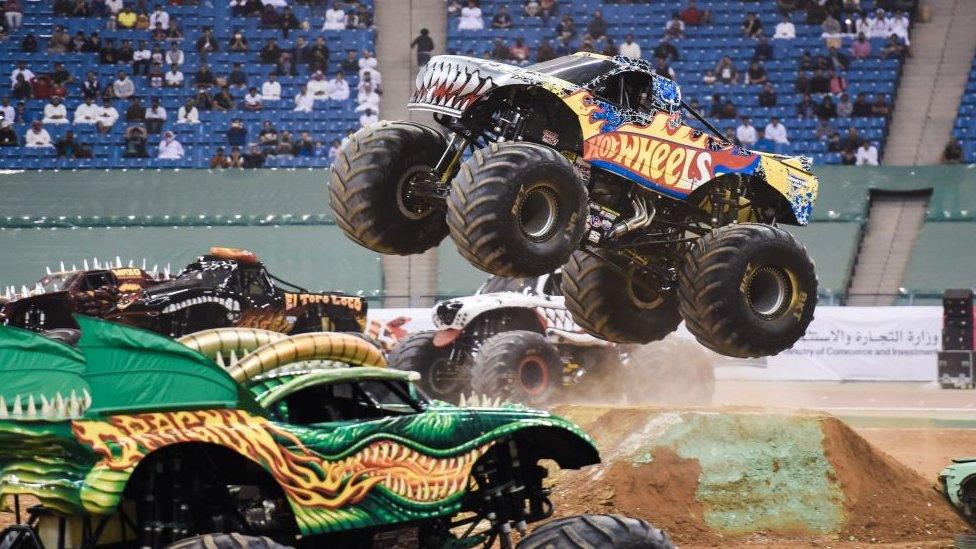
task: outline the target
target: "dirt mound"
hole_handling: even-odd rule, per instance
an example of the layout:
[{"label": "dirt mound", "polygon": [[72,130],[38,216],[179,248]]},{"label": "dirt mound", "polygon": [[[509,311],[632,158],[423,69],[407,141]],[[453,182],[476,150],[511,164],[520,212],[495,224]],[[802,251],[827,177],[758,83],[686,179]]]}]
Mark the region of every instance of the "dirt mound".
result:
[{"label": "dirt mound", "polygon": [[618,512],[643,518],[666,530],[680,544],[723,545],[733,539],[742,544],[756,537],[768,541],[833,540],[875,542],[945,540],[966,527],[931,487],[931,482],[872,446],[839,420],[824,414],[757,410],[622,408],[565,405],[554,412],[574,420],[594,436],[605,463],[583,471],[561,471],[555,475],[554,502],[560,515],[590,512]]}]

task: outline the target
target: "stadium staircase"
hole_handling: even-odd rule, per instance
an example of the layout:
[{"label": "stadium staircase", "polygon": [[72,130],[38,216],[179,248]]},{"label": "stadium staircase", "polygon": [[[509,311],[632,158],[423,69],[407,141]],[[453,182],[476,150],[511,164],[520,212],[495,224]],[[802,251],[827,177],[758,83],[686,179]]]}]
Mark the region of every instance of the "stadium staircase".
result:
[{"label": "stadium staircase", "polygon": [[872,193],[866,229],[861,243],[848,292],[847,306],[893,305],[901,287],[919,231],[924,220],[929,199],[929,193]]},{"label": "stadium staircase", "polygon": [[[377,43],[377,58],[384,71],[384,119],[395,120],[409,119],[432,126],[432,118],[427,113],[407,112],[406,104],[413,89],[417,68],[415,51],[409,47],[410,42],[418,35],[421,28],[428,28],[435,43],[442,49],[445,39],[446,17],[443,0],[404,0],[395,2],[377,2],[375,16],[378,34]],[[432,305],[436,292],[437,268],[437,248],[424,254],[409,256],[383,256],[383,271],[386,297],[383,304],[388,307],[427,306]]]},{"label": "stadium staircase", "polygon": [[950,135],[976,47],[976,11],[971,0],[930,0],[931,18],[930,22],[915,24],[912,40],[913,56],[906,61],[897,96],[884,164],[889,165],[921,165],[938,163],[943,149]]}]

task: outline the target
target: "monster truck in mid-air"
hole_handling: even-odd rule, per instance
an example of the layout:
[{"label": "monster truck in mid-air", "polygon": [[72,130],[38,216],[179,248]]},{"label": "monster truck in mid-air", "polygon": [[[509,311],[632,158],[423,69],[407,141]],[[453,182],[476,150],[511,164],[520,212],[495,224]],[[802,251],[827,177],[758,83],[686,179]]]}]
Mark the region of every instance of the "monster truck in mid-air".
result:
[{"label": "monster truck in mid-air", "polygon": [[[410,383],[417,374],[384,368],[382,353],[359,336],[337,333],[311,333],[289,336],[248,328],[217,329],[183,338],[183,344],[159,335],[94,318],[77,317],[81,339],[72,347],[28,331],[0,325],[0,500],[14,496],[18,524],[0,532],[0,546],[29,549],[84,547],[277,548],[281,544],[331,548],[410,547],[425,548],[514,547],[513,532],[527,533],[527,525],[551,516],[553,509],[540,460],[552,460],[563,468],[580,468],[600,461],[592,440],[575,425],[557,416],[520,407],[462,408],[430,401]],[[588,547],[663,549],[672,547],[662,533],[640,520],[598,515],[552,521],[518,542],[523,548],[562,547],[559,539],[574,539]],[[243,348],[251,351],[225,370],[206,357]],[[339,361],[353,368],[302,367],[312,360]],[[21,517],[21,496],[36,498],[26,521]]]},{"label": "monster truck in mid-air", "polygon": [[239,249],[216,247],[185,267],[175,278],[120,299],[116,308],[104,315],[111,320],[144,328],[173,337],[178,337],[205,329],[235,326],[257,328],[292,334],[322,331],[338,331],[361,332],[365,324],[367,305],[366,298],[334,292],[314,293],[274,277],[253,253]]},{"label": "monster truck in mid-air", "polygon": [[[813,264],[802,245],[778,224],[807,224],[819,188],[807,159],[750,151],[734,145],[681,99],[679,87],[644,60],[579,53],[522,68],[463,56],[435,56],[419,73],[409,108],[431,111],[448,135],[413,122],[382,122],[362,129],[346,143],[330,172],[331,203],[338,225],[355,241],[381,254],[419,254],[451,235],[461,254],[472,264],[490,273],[513,277],[542,275],[564,265],[562,286],[568,308],[581,328],[598,337],[621,343],[642,343],[662,339],[683,320],[702,344],[724,355],[743,357],[771,355],[793,346],[812,319],[818,285]],[[685,112],[696,120],[686,124]]]},{"label": "monster truck in mid-air", "polygon": [[434,305],[432,317],[436,330],[411,334],[400,340],[389,355],[390,366],[421,373],[420,384],[428,395],[447,401],[456,401],[463,395],[471,394],[508,401],[541,404],[566,393],[584,399],[613,395],[614,399],[625,398],[629,404],[673,402],[675,396],[684,397],[683,403],[705,404],[710,400],[714,387],[714,372],[706,352],[693,341],[675,338],[642,346],[614,344],[592,336],[576,324],[566,307],[560,284],[562,273],[558,271],[537,277],[510,278],[494,276],[473,295],[448,300]]}]

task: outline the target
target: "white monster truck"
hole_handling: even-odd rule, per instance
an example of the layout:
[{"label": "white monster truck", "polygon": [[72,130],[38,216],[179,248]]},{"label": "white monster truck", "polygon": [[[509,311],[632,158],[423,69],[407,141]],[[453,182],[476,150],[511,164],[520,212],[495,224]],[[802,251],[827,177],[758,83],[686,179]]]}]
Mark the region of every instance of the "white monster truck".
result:
[{"label": "white monster truck", "polygon": [[[418,371],[422,376],[421,385],[432,397],[452,402],[469,393],[518,402],[538,404],[552,400],[557,394],[571,391],[582,398],[625,397],[632,402],[663,401],[666,393],[682,395],[686,402],[697,403],[710,399],[714,384],[712,368],[706,352],[692,341],[673,337],[641,347],[614,344],[590,335],[574,322],[561,292],[561,270],[552,274],[525,278],[492,277],[472,296],[452,299],[436,304],[432,316],[436,330],[414,333],[400,340],[387,359],[390,365],[399,369]],[[683,387],[675,391],[676,382]]]}]

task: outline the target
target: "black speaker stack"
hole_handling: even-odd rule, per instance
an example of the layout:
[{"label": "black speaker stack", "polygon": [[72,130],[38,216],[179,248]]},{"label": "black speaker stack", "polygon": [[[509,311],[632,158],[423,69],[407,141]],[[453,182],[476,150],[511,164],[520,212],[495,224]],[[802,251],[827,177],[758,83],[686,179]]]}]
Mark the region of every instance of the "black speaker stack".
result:
[{"label": "black speaker stack", "polygon": [[974,370],[973,366],[974,350],[974,330],[973,289],[947,289],[943,295],[943,307],[944,313],[942,335],[942,349],[938,354],[938,377],[940,385],[944,388],[972,388],[974,384]]}]

